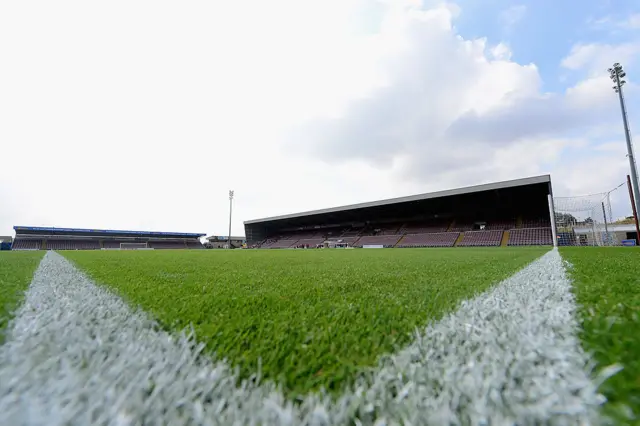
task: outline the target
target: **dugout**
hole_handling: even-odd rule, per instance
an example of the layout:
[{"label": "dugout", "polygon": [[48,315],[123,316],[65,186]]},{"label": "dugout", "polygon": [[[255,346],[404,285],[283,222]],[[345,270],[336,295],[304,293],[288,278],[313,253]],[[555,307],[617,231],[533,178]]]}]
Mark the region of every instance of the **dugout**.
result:
[{"label": "dugout", "polygon": [[238,248],[242,248],[246,246],[246,241],[245,237],[235,236],[231,236],[230,242],[228,236],[210,236],[206,238],[205,248],[210,249],[215,249]]},{"label": "dugout", "polygon": [[245,234],[249,245],[278,235],[295,232],[322,231],[331,234],[331,229],[343,229],[347,227],[382,227],[386,224],[416,221],[450,223],[471,223],[471,229],[484,229],[485,224],[513,221],[520,223],[550,222],[549,195],[553,196],[550,174],[532,177],[408,196],[330,208],[245,221]]}]

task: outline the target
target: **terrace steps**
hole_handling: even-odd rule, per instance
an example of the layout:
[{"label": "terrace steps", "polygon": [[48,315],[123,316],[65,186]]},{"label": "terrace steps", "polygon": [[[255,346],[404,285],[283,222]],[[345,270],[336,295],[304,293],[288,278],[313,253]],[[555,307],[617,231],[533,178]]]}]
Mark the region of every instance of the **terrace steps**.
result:
[{"label": "terrace steps", "polygon": [[402,242],[406,235],[407,234],[403,234],[393,247],[395,248],[396,247]]},{"label": "terrace steps", "polygon": [[[450,232],[451,230],[455,225],[455,220],[451,221],[453,222],[450,222],[448,227],[447,228],[446,232]],[[456,243],[457,245],[457,242]]]},{"label": "terrace steps", "polygon": [[506,229],[503,233],[500,246],[502,247],[506,247],[508,243],[510,236],[510,232],[507,230]]},{"label": "terrace steps", "polygon": [[522,226],[523,220],[521,215],[517,217],[516,222],[516,228],[522,228]]},{"label": "terrace steps", "polygon": [[[454,247],[457,247],[460,242],[464,239],[464,232],[460,232],[460,233],[454,244]],[[453,227],[453,224],[452,225]]]}]

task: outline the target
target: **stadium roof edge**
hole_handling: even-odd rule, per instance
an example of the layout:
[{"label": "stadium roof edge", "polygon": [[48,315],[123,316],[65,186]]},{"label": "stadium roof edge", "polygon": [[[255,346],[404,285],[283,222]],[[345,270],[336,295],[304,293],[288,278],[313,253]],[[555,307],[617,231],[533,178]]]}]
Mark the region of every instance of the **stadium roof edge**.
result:
[{"label": "stadium roof edge", "polygon": [[206,235],[205,233],[194,233],[172,232],[141,231],[123,230],[86,229],[78,228],[67,228],[45,227],[17,226],[12,227],[17,234],[19,231],[40,232],[67,232],[71,234],[76,233],[89,233],[107,235],[131,235],[133,234],[143,236],[163,236],[202,237]]},{"label": "stadium roof edge", "polygon": [[296,213],[244,221],[244,225],[248,225],[302,217],[344,211],[395,204],[399,203],[432,199],[478,192],[544,183],[551,183],[551,175],[542,175],[505,181],[471,186],[453,189],[393,198],[376,201],[359,203],[355,204]]}]

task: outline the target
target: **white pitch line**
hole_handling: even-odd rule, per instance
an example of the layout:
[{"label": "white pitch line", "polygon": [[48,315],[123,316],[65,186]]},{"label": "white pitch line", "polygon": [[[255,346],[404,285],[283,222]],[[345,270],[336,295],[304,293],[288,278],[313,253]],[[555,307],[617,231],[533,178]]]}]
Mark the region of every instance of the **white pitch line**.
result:
[{"label": "white pitch line", "polygon": [[95,285],[57,253],[45,254],[24,301],[8,331],[6,344],[0,347],[0,424],[18,425],[102,424],[107,425],[162,424],[224,425],[237,424],[312,425],[351,424],[397,424],[434,425],[451,424],[589,424],[597,422],[597,408],[602,401],[588,375],[587,360],[576,337],[575,304],[559,253],[555,249],[485,294],[462,304],[459,309],[416,335],[415,342],[397,354],[383,358],[378,369],[337,400],[313,393],[297,406],[287,401],[272,383],[236,382],[236,374],[223,362],[215,362],[199,354],[203,347],[184,335],[172,336],[156,327],[144,312],[132,312],[120,298]]},{"label": "white pitch line", "polygon": [[488,292],[470,301],[463,302],[458,310],[417,334],[414,341],[408,348],[383,360],[381,367],[367,385],[366,400],[394,413],[394,417],[413,424],[525,425],[530,424],[593,424],[598,422],[598,408],[604,401],[589,378],[589,360],[583,351],[577,338],[578,326],[575,300],[558,250],[554,249]]}]

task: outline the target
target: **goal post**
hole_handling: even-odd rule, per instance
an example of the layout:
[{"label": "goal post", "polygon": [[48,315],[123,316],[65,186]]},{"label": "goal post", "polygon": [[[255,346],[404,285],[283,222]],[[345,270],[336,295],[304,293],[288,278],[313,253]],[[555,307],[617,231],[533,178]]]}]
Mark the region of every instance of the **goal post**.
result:
[{"label": "goal post", "polygon": [[121,242],[120,245],[120,249],[123,250],[142,250],[149,249],[148,244],[145,242],[130,242],[124,243],[126,242]]},{"label": "goal post", "polygon": [[554,197],[551,204],[554,210],[557,245],[562,246],[610,246],[621,245],[615,233],[610,229],[612,212],[609,192],[581,196],[567,197]]},{"label": "goal post", "polygon": [[555,217],[555,208],[553,198],[551,194],[548,194],[548,199],[550,218],[551,227],[552,235],[553,247],[558,247],[558,243],[557,232]]}]

